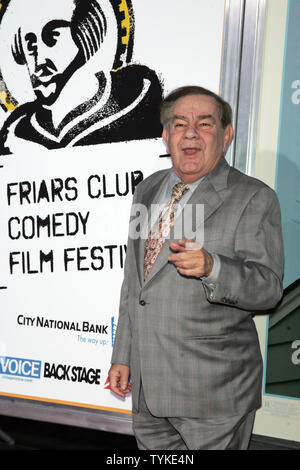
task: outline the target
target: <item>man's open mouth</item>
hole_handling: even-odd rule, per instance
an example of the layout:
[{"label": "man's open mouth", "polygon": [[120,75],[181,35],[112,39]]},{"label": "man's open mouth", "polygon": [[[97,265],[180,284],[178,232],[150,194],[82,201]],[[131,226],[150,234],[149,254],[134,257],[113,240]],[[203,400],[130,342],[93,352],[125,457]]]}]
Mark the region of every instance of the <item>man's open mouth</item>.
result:
[{"label": "man's open mouth", "polygon": [[201,149],[197,147],[187,147],[182,149],[185,155],[193,155],[199,152]]}]

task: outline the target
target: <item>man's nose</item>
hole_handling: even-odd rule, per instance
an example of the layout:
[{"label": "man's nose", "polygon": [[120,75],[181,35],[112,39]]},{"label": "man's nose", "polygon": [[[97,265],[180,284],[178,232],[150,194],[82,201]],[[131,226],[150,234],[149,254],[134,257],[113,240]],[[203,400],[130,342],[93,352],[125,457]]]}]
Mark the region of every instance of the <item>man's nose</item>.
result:
[{"label": "man's nose", "polygon": [[188,124],[185,130],[185,137],[190,139],[199,138],[199,133],[195,125],[191,124]]},{"label": "man's nose", "polygon": [[50,66],[50,61],[52,65],[52,63],[49,58],[49,47],[48,47],[41,41],[37,44],[34,56],[35,60],[35,71],[37,72],[42,68],[40,67]]}]

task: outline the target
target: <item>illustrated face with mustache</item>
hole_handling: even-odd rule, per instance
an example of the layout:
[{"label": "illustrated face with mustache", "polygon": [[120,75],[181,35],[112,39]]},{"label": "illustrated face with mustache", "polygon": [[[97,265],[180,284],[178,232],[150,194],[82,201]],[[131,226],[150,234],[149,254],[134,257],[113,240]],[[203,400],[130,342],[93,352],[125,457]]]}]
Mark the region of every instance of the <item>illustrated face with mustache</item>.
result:
[{"label": "illustrated face with mustache", "polygon": [[70,26],[70,22],[74,6],[73,2],[69,3],[70,7],[59,13],[60,19],[53,19],[53,4],[50,12],[46,6],[51,6],[51,2],[39,2],[43,4],[42,18],[36,15],[36,24],[32,26],[24,35],[24,51],[33,89],[38,100],[45,104],[51,105],[55,101],[66,82],[74,71],[74,60],[78,53],[78,48],[74,42],[71,33]]},{"label": "illustrated face with mustache", "polygon": [[171,118],[168,126],[164,128],[162,136],[167,145],[167,151],[171,154],[174,172],[180,177],[183,182],[187,183],[195,181],[213,170],[225,152],[233,136],[233,130],[230,124],[224,129],[222,126],[219,114],[218,104],[213,97],[204,95],[188,95],[177,100],[173,106]]}]

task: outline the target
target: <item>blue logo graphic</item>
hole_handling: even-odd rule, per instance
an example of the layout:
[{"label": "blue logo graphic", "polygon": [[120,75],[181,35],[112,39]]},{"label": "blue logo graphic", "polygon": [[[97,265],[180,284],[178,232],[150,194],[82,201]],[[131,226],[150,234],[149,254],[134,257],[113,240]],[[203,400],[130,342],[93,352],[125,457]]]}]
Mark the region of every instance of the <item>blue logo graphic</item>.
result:
[{"label": "blue logo graphic", "polygon": [[117,323],[115,323],[115,317],[112,317],[111,320],[111,327],[112,343],[112,348],[114,345],[114,341],[117,327]]},{"label": "blue logo graphic", "polygon": [[19,358],[3,356],[0,356],[0,374],[22,377],[31,378],[40,378],[41,372],[41,361]]}]

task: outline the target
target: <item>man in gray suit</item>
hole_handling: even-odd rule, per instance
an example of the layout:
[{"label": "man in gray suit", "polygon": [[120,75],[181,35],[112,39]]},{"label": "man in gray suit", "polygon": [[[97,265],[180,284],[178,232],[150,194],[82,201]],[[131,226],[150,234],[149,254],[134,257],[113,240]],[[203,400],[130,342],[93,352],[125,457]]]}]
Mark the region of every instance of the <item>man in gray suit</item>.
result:
[{"label": "man in gray suit", "polygon": [[[261,402],[262,359],[256,330],[253,320],[253,312],[270,310],[280,301],[282,290],[283,255],[279,204],[274,191],[258,180],[245,175],[228,165],[224,156],[233,136],[231,107],[218,96],[201,87],[183,87],[170,94],[162,103],[161,116],[163,127],[163,138],[172,157],[172,169],[159,171],[140,183],[135,193],[130,227],[136,227],[129,235],[124,280],[121,293],[119,319],[109,376],[112,391],[122,397],[132,391],[134,432],[140,449],[248,449],[255,413]],[[164,205],[171,199],[172,187],[179,181],[181,185],[177,187],[177,211],[171,206],[167,220],[160,218],[160,226],[145,236],[144,226],[139,216],[145,206],[149,214],[151,208]],[[168,233],[161,229],[167,222],[170,228]],[[137,227],[141,227],[140,237],[136,236]]]}]

